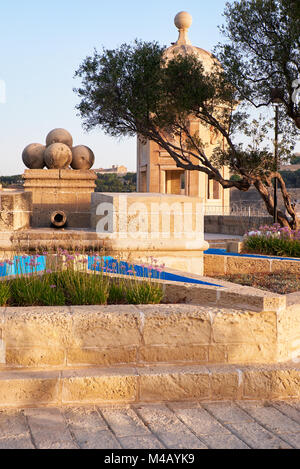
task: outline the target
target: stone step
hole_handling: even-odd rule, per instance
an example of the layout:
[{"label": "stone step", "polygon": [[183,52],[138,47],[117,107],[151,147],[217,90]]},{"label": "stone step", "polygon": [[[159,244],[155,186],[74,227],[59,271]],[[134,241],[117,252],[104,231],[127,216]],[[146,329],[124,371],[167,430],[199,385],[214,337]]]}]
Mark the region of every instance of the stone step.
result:
[{"label": "stone step", "polygon": [[0,408],[9,407],[23,408],[28,407],[88,404],[118,404],[160,402],[219,400],[234,400],[287,399],[300,397],[300,364],[290,363],[275,365],[238,367],[234,366],[188,366],[152,367],[87,368],[61,369],[50,371],[37,370],[33,371],[24,370],[0,372]]}]

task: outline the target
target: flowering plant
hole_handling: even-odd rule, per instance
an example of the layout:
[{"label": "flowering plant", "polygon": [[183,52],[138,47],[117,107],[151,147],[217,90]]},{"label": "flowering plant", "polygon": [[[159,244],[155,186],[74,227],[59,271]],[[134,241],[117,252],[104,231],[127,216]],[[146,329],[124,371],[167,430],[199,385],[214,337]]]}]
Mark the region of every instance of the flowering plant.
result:
[{"label": "flowering plant", "polygon": [[271,225],[267,225],[259,227],[259,230],[252,230],[244,235],[243,246],[244,251],[252,253],[257,253],[268,254],[278,256],[300,257],[300,230],[292,230],[288,227],[282,227],[278,224]]}]

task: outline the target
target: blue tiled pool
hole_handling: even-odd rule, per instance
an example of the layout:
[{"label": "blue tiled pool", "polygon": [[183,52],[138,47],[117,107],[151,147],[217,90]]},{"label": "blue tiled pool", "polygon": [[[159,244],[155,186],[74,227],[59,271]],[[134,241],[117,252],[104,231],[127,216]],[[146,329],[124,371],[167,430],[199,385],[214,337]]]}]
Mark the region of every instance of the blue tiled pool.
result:
[{"label": "blue tiled pool", "polygon": [[[164,280],[188,283],[203,285],[218,286],[218,285],[189,277],[183,276],[165,271],[159,272],[157,270],[135,264],[133,265],[123,261],[118,261],[112,257],[107,256],[103,258],[105,266],[104,271],[124,275],[133,276],[133,269],[135,277],[153,278]],[[33,269],[30,264],[32,257],[28,256],[15,256],[12,261],[3,263],[0,262],[0,277],[11,276],[17,275],[22,273],[27,274],[33,272],[43,272],[46,268],[46,256],[39,256],[35,258],[35,266]],[[88,256],[88,269],[98,271],[102,270],[100,264],[95,267],[95,257]]]},{"label": "blue tiled pool", "polygon": [[[119,262],[112,257],[106,257],[102,259],[104,259],[106,271],[124,275],[134,275],[129,273],[133,270],[136,277],[153,278],[164,280],[180,282],[197,284],[215,286],[221,286],[215,284],[184,276],[182,276],[165,271],[159,272],[154,269],[149,269],[148,267],[144,267],[135,264],[133,265],[123,261]],[[89,256],[88,268],[92,270],[95,269],[94,265],[95,263],[95,258]],[[99,271],[101,270],[101,266],[99,265],[95,268]]]},{"label": "blue tiled pool", "polygon": [[300,258],[292,258],[275,256],[271,256],[255,254],[244,254],[227,252],[226,249],[208,249],[208,250],[203,253],[206,254],[220,255],[233,256],[239,257],[254,258],[269,259],[274,260],[285,260],[300,261]]}]

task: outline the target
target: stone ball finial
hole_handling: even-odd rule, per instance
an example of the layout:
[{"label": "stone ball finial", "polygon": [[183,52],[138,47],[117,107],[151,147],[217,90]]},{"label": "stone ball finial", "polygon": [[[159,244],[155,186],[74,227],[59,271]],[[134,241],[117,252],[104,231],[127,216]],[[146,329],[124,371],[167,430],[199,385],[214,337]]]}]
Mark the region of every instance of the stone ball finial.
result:
[{"label": "stone ball finial", "polygon": [[174,21],[175,25],[178,29],[179,30],[188,30],[191,26],[193,21],[192,17],[188,12],[184,11],[180,12],[175,16],[175,17]]},{"label": "stone ball finial", "polygon": [[95,159],[95,158],[94,154],[92,150],[86,146],[82,145],[79,145],[72,148],[72,158],[71,167],[76,170],[88,170],[93,166]]},{"label": "stone ball finial", "polygon": [[47,148],[43,145],[38,143],[32,143],[25,147],[22,154],[22,159],[25,166],[30,169],[43,169],[45,165],[44,157],[44,153],[46,149]]},{"label": "stone ball finial", "polygon": [[66,145],[62,143],[54,143],[46,148],[44,155],[44,160],[46,165],[48,169],[64,169],[69,167],[72,161],[72,152],[70,148]]},{"label": "stone ball finial", "polygon": [[73,139],[70,133],[66,130],[61,128],[57,128],[49,132],[49,133],[46,138],[46,145],[47,147],[55,143],[61,143],[66,145],[71,148],[72,148],[73,144]]}]

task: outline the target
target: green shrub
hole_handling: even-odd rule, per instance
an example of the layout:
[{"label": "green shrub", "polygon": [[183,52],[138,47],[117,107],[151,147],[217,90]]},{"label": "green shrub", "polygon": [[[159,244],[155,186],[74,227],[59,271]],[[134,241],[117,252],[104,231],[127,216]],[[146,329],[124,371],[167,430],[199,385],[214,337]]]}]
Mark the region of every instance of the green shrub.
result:
[{"label": "green shrub", "polygon": [[10,300],[12,304],[19,306],[44,306],[65,305],[66,303],[64,292],[57,286],[49,282],[48,276],[35,276],[20,276],[10,282]]},{"label": "green shrub", "polygon": [[272,237],[268,237],[260,235],[246,237],[243,244],[245,250],[250,253],[256,253],[279,256],[294,257],[300,257],[300,243],[298,240],[290,239],[283,239]]},{"label": "green shrub", "polygon": [[68,304],[75,305],[79,305],[106,304],[109,296],[109,279],[103,275],[99,275],[96,273],[88,273],[72,271],[67,271],[65,272],[61,272],[58,276],[58,285],[63,287]]},{"label": "green shrub", "polygon": [[109,289],[108,304],[123,304],[127,302],[126,297],[127,299],[126,292],[126,287],[123,280],[119,280],[115,279],[110,285]]},{"label": "green shrub", "polygon": [[9,282],[5,281],[1,281],[0,284],[0,306],[6,306],[9,300],[11,295],[10,291],[10,287]]},{"label": "green shrub", "polygon": [[144,304],[158,304],[162,301],[163,295],[163,290],[161,285],[148,281],[133,281],[130,286],[127,287],[126,297],[129,304],[139,305]]}]

